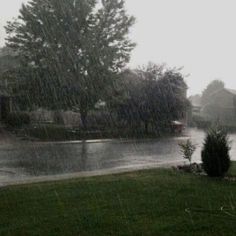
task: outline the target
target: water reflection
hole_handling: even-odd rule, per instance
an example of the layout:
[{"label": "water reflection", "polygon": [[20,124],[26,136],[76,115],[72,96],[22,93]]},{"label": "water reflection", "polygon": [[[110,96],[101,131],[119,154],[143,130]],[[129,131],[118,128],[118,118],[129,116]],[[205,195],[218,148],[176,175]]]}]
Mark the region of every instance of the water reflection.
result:
[{"label": "water reflection", "polygon": [[81,170],[86,170],[86,166],[88,157],[87,146],[86,141],[83,140],[81,144],[81,156],[80,154],[81,158],[81,163],[80,161]]},{"label": "water reflection", "polygon": [[[191,129],[186,132],[184,137],[167,138],[156,140],[144,140],[128,141],[114,140],[110,142],[100,142],[92,143],[84,141],[76,144],[57,143],[50,143],[46,144],[38,143],[20,143],[12,145],[0,145],[0,180],[13,179],[17,179],[23,177],[53,175],[79,172],[84,171],[88,171],[110,169],[115,169],[125,167],[143,166],[153,164],[180,161],[184,160],[183,159],[179,151],[178,143],[182,140],[191,137],[194,143],[198,145],[196,153],[194,154],[193,161],[200,161],[200,152],[204,136],[204,132],[196,129]],[[236,152],[236,147],[233,146],[231,153],[234,160]],[[236,141],[236,135],[231,134],[231,139]]]}]

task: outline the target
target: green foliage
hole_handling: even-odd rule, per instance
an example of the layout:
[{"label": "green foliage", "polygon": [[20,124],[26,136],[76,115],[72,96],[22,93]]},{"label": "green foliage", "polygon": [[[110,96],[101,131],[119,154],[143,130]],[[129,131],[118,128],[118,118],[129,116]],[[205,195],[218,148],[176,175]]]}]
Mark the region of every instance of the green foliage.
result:
[{"label": "green foliage", "polygon": [[180,150],[183,155],[183,157],[189,161],[191,165],[192,158],[192,154],[193,155],[196,149],[196,145],[195,145],[191,142],[192,141],[188,139],[186,142],[180,143],[179,144]]},{"label": "green foliage", "polygon": [[162,129],[170,128],[171,121],[184,118],[188,106],[188,102],[186,98],[186,92],[187,88],[180,70],[172,69],[168,69],[162,65],[149,64],[147,67],[142,68],[132,71],[128,70],[121,74],[121,78],[117,83],[114,93],[109,100],[108,105],[117,113],[117,117],[125,122],[129,126],[133,128],[135,127],[144,128],[146,133],[153,132],[158,132]]},{"label": "green foliage", "polygon": [[53,116],[53,120],[55,124],[59,124],[64,125],[64,121],[63,117],[62,112],[58,111],[55,111]]},{"label": "green foliage", "polygon": [[98,130],[113,129],[114,126],[112,117],[110,113],[106,111],[100,111],[96,110],[94,111],[90,111],[88,114],[87,123],[89,131],[90,130]]},{"label": "green foliage", "polygon": [[23,133],[20,133],[20,135],[27,136],[33,138],[34,138],[45,141],[57,141],[74,140],[77,138],[78,138],[74,133],[70,132],[70,130],[63,126],[57,125],[39,125],[41,126],[28,127],[23,130]]},{"label": "green foliage", "polygon": [[[43,141],[62,141],[78,140],[99,139],[104,139],[108,138],[121,137],[117,135],[112,132],[116,132],[112,130],[101,130],[103,131],[92,129],[90,132],[90,123],[88,123],[88,130],[86,131],[79,129],[74,129],[68,128],[62,125],[52,124],[40,124],[32,126],[27,127],[20,131],[18,134],[20,136],[36,139]],[[95,129],[102,128],[97,126],[96,126]],[[88,115],[88,122],[90,117]]]},{"label": "green foliage", "polygon": [[8,114],[8,115],[5,121],[6,125],[10,128],[20,128],[25,125],[29,125],[30,123],[30,116],[26,113],[19,112],[16,112],[12,113]]},{"label": "green foliage", "polygon": [[202,152],[202,157],[203,167],[205,171],[209,176],[214,177],[222,177],[226,174],[229,169],[230,165],[230,154],[229,156],[230,147],[228,137],[226,132],[222,129],[218,127],[216,127],[209,130],[205,139],[204,146]]},{"label": "green foliage", "polygon": [[129,28],[134,24],[134,18],[130,16],[126,13],[123,0],[103,0],[100,5],[94,0],[32,0],[22,7],[18,21],[13,22],[9,22],[6,29],[8,35],[7,42],[8,46],[18,52],[21,60],[21,69],[18,75],[19,81],[18,89],[19,97],[23,99],[22,104],[28,104],[28,106],[41,106],[51,109],[78,108],[84,121],[89,110],[94,107],[95,103],[105,95],[108,85],[112,83],[114,77],[126,64],[129,60],[131,51],[135,45],[128,39]]},{"label": "green foliage", "polygon": [[236,184],[232,181],[214,181],[196,176],[183,174],[169,170],[147,170],[124,174],[67,180],[55,182],[5,187],[0,190],[0,217],[1,225],[0,232],[1,236],[31,235],[60,236],[94,235],[98,236],[111,235],[122,235],[131,236],[138,235],[161,236],[231,236],[236,235],[235,219],[236,191]]}]

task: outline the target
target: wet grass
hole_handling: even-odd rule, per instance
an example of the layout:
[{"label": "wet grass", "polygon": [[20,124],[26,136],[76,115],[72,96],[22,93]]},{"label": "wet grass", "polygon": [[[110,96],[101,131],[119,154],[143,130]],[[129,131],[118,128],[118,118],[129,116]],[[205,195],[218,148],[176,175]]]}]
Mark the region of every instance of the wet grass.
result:
[{"label": "wet grass", "polygon": [[22,129],[18,130],[13,130],[18,136],[23,137],[27,139],[33,140],[48,141],[70,141],[74,140],[95,139],[101,139],[124,138],[134,138],[139,139],[152,138],[169,137],[169,136],[173,137],[174,134],[169,131],[163,131],[159,133],[149,133],[147,134],[143,131],[130,129],[118,128],[112,127],[114,128],[102,129],[98,129],[94,128],[87,131],[83,131],[82,129],[78,128],[74,129],[66,127],[62,125],[50,124],[43,124],[39,125],[35,125],[27,126]]},{"label": "wet grass", "polygon": [[228,175],[234,177],[236,177],[236,161],[235,161],[231,163],[231,165]]},{"label": "wet grass", "polygon": [[[127,174],[79,179],[54,183],[28,185],[3,188],[0,192],[0,235],[25,235],[65,236],[70,235],[75,236],[80,235],[84,236],[91,235],[125,235],[186,236],[224,236],[236,235],[236,183],[234,182],[181,173],[170,170],[147,170]],[[236,167],[235,163],[230,173],[236,174]]]}]

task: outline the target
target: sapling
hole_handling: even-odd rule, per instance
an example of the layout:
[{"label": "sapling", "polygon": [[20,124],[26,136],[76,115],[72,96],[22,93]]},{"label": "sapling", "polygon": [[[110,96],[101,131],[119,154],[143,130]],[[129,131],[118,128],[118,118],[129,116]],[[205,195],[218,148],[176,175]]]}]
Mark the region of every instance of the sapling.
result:
[{"label": "sapling", "polygon": [[186,158],[189,162],[191,166],[192,159],[192,156],[194,153],[196,149],[196,145],[193,144],[189,138],[186,142],[179,143],[180,150],[185,160]]}]

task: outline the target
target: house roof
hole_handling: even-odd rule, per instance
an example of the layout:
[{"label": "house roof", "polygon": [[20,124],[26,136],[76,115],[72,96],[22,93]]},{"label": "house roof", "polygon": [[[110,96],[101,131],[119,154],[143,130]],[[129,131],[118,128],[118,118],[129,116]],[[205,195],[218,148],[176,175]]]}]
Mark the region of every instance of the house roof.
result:
[{"label": "house roof", "polygon": [[201,96],[199,95],[193,95],[195,96],[191,96],[188,98],[191,103],[193,107],[201,107]]},{"label": "house roof", "polygon": [[[205,108],[206,107],[212,104],[212,101],[214,101],[214,95],[215,97],[218,93],[222,92],[226,92],[226,94],[228,93],[230,95],[236,96],[236,90],[224,88],[220,89],[211,94],[210,95],[211,99],[210,102],[209,102],[202,107],[204,110]],[[230,109],[232,108],[231,106]]]},{"label": "house roof", "polygon": [[236,90],[224,88],[223,88],[221,89],[220,89],[216,91],[211,94],[210,95],[210,96],[214,96],[220,92],[224,91],[231,94],[236,95]]},{"label": "house roof", "polygon": [[225,88],[225,90],[235,95],[236,95],[236,90],[230,89]]}]

